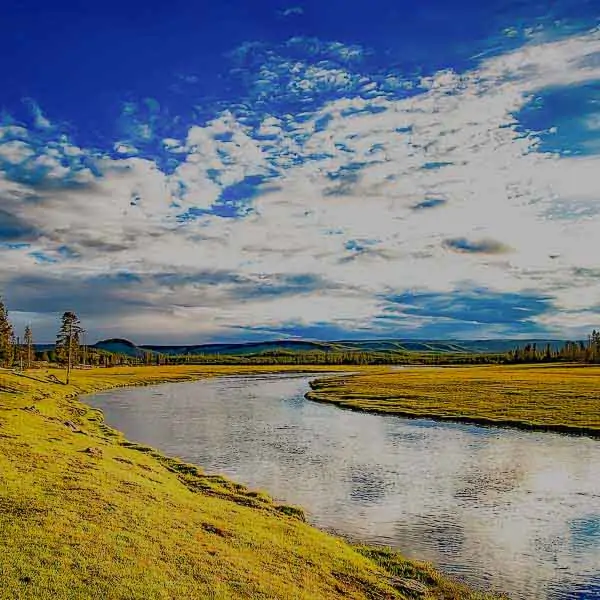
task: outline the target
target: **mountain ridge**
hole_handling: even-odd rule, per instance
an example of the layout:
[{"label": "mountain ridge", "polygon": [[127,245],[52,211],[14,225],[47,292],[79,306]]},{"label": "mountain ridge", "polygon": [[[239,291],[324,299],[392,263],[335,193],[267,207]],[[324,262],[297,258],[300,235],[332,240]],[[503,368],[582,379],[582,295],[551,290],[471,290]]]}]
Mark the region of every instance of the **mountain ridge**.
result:
[{"label": "mountain ridge", "polygon": [[172,355],[200,355],[205,354],[238,356],[253,355],[274,352],[369,352],[402,353],[410,352],[429,353],[454,353],[469,354],[502,353],[534,343],[542,350],[548,343],[553,350],[561,348],[566,340],[533,338],[529,339],[519,339],[507,338],[503,339],[461,340],[421,340],[401,338],[353,340],[277,340],[254,342],[191,344],[144,344],[138,345],[124,338],[111,338],[98,341],[90,347],[111,352],[126,354],[130,356],[141,357],[146,353]]}]

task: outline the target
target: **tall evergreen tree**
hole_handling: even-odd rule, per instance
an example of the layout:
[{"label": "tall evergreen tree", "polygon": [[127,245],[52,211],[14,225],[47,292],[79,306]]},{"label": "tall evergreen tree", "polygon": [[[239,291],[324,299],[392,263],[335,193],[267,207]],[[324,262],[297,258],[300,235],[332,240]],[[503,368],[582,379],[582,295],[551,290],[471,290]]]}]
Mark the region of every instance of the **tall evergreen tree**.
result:
[{"label": "tall evergreen tree", "polygon": [[71,369],[73,364],[78,364],[80,351],[80,337],[83,330],[79,319],[75,313],[68,311],[63,314],[59,331],[57,336],[56,347],[56,351],[57,357],[60,362],[66,363],[67,372],[66,383],[69,383]]},{"label": "tall evergreen tree", "polygon": [[13,338],[13,366],[14,364],[18,370],[23,371],[24,348],[19,337]]},{"label": "tall evergreen tree", "polygon": [[24,332],[24,344],[25,350],[24,355],[25,361],[25,369],[31,368],[34,358],[34,353],[33,336],[31,326],[27,325]]},{"label": "tall evergreen tree", "polygon": [[9,367],[12,365],[13,360],[14,348],[13,344],[14,334],[13,328],[8,318],[8,312],[1,298],[0,299],[0,364]]}]

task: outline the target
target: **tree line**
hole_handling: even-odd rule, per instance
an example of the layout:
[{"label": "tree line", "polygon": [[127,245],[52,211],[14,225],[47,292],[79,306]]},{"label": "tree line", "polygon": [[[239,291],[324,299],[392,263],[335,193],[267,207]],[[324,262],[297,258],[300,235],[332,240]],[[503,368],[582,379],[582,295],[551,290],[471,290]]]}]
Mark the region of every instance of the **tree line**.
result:
[{"label": "tree line", "polygon": [[[8,312],[4,303],[0,297],[0,366],[7,368],[16,368],[22,370],[31,368],[36,361],[51,361],[48,352],[36,352],[34,342],[33,332],[30,324],[25,327],[22,339],[16,333],[8,317]],[[67,383],[69,378],[72,367],[86,361],[87,348],[81,346],[81,337],[84,331],[80,321],[75,313],[68,311],[63,314],[52,353],[52,362],[67,365]]]},{"label": "tree line", "polygon": [[20,338],[15,336],[13,327],[8,318],[8,312],[1,298],[0,299],[0,365],[9,367],[16,363],[23,368],[27,368],[31,367],[35,358],[35,353],[32,330],[30,325],[25,326],[22,343]]},{"label": "tree line", "polygon": [[498,354],[421,353],[408,351],[402,352],[350,351],[279,351],[275,350],[248,355],[202,354],[187,355],[169,355],[161,357],[161,364],[233,364],[264,365],[404,365],[483,364],[498,364],[504,360],[504,355]]},{"label": "tree line", "polygon": [[61,318],[54,346],[48,349],[36,350],[32,328],[29,324],[25,327],[22,338],[17,335],[11,322],[5,304],[0,296],[0,367],[24,370],[30,368],[36,364],[56,364],[67,368],[67,381],[72,368],[79,367],[107,367],[127,365],[158,364],[156,365],[171,364],[163,354],[148,352],[139,357],[131,357],[126,355],[114,353],[88,346],[82,343],[85,331],[78,316],[72,311],[64,312]]},{"label": "tree line", "polygon": [[58,364],[66,367],[68,381],[72,367],[95,366],[204,364],[295,365],[429,365],[474,364],[508,364],[550,362],[561,362],[600,363],[600,331],[593,330],[586,341],[567,341],[559,348],[552,348],[550,344],[540,347],[534,342],[504,353],[462,353],[359,351],[320,351],[294,352],[283,350],[276,350],[250,355],[195,354],[169,355],[152,351],[142,351],[137,357],[110,352],[82,344],[82,338],[85,331],[78,316],[70,311],[63,313],[58,330],[54,347],[47,350],[36,351],[32,328],[28,324],[24,329],[22,337],[16,335],[8,316],[8,312],[0,297],[0,365],[6,368],[29,369],[36,363]]},{"label": "tree line", "polygon": [[593,330],[588,336],[586,341],[565,341],[561,348],[554,349],[548,344],[542,348],[538,347],[536,343],[528,344],[521,348],[516,348],[508,352],[505,359],[509,363],[565,362],[575,362],[591,364],[600,364],[600,331]]}]

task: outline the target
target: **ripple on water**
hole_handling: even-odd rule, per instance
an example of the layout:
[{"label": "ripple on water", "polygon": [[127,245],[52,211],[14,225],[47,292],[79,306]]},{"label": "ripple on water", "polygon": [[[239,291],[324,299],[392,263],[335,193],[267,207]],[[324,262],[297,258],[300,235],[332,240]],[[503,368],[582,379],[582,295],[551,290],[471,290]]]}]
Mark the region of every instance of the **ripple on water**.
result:
[{"label": "ripple on water", "polygon": [[310,375],[255,377],[232,377],[148,388],[130,388],[101,393],[88,399],[89,404],[103,410],[108,423],[124,431],[127,437],[201,465],[209,472],[221,472],[245,484],[268,490],[275,498],[304,506],[313,523],[356,540],[391,545],[411,557],[428,560],[478,588],[506,591],[513,599],[558,600],[600,600],[600,441],[561,435],[359,413],[305,400]]}]

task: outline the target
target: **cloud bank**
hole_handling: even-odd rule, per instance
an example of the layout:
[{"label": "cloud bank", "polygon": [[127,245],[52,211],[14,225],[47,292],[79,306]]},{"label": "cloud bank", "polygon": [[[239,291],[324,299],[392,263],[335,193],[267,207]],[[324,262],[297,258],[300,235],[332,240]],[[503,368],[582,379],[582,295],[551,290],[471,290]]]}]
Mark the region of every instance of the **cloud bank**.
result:
[{"label": "cloud bank", "polygon": [[[158,106],[132,104],[124,113],[123,135],[109,151],[80,146],[33,103],[35,119],[28,125],[5,118],[0,130],[0,288],[19,327],[30,320],[45,339],[53,339],[55,314],[67,309],[78,311],[93,336],[125,335],[146,342],[185,342],[293,335],[333,336],[472,337],[531,335],[578,336],[599,324],[600,288],[597,257],[600,250],[600,110],[593,99],[600,96],[600,30],[554,39],[533,36],[517,49],[487,58],[463,73],[448,69],[423,77],[407,76],[397,69],[370,69],[368,48],[297,36],[277,45],[248,43],[231,53],[231,77],[240,90],[228,106],[219,105],[210,119],[176,126],[169,136]],[[302,15],[292,7],[286,17]]]}]

